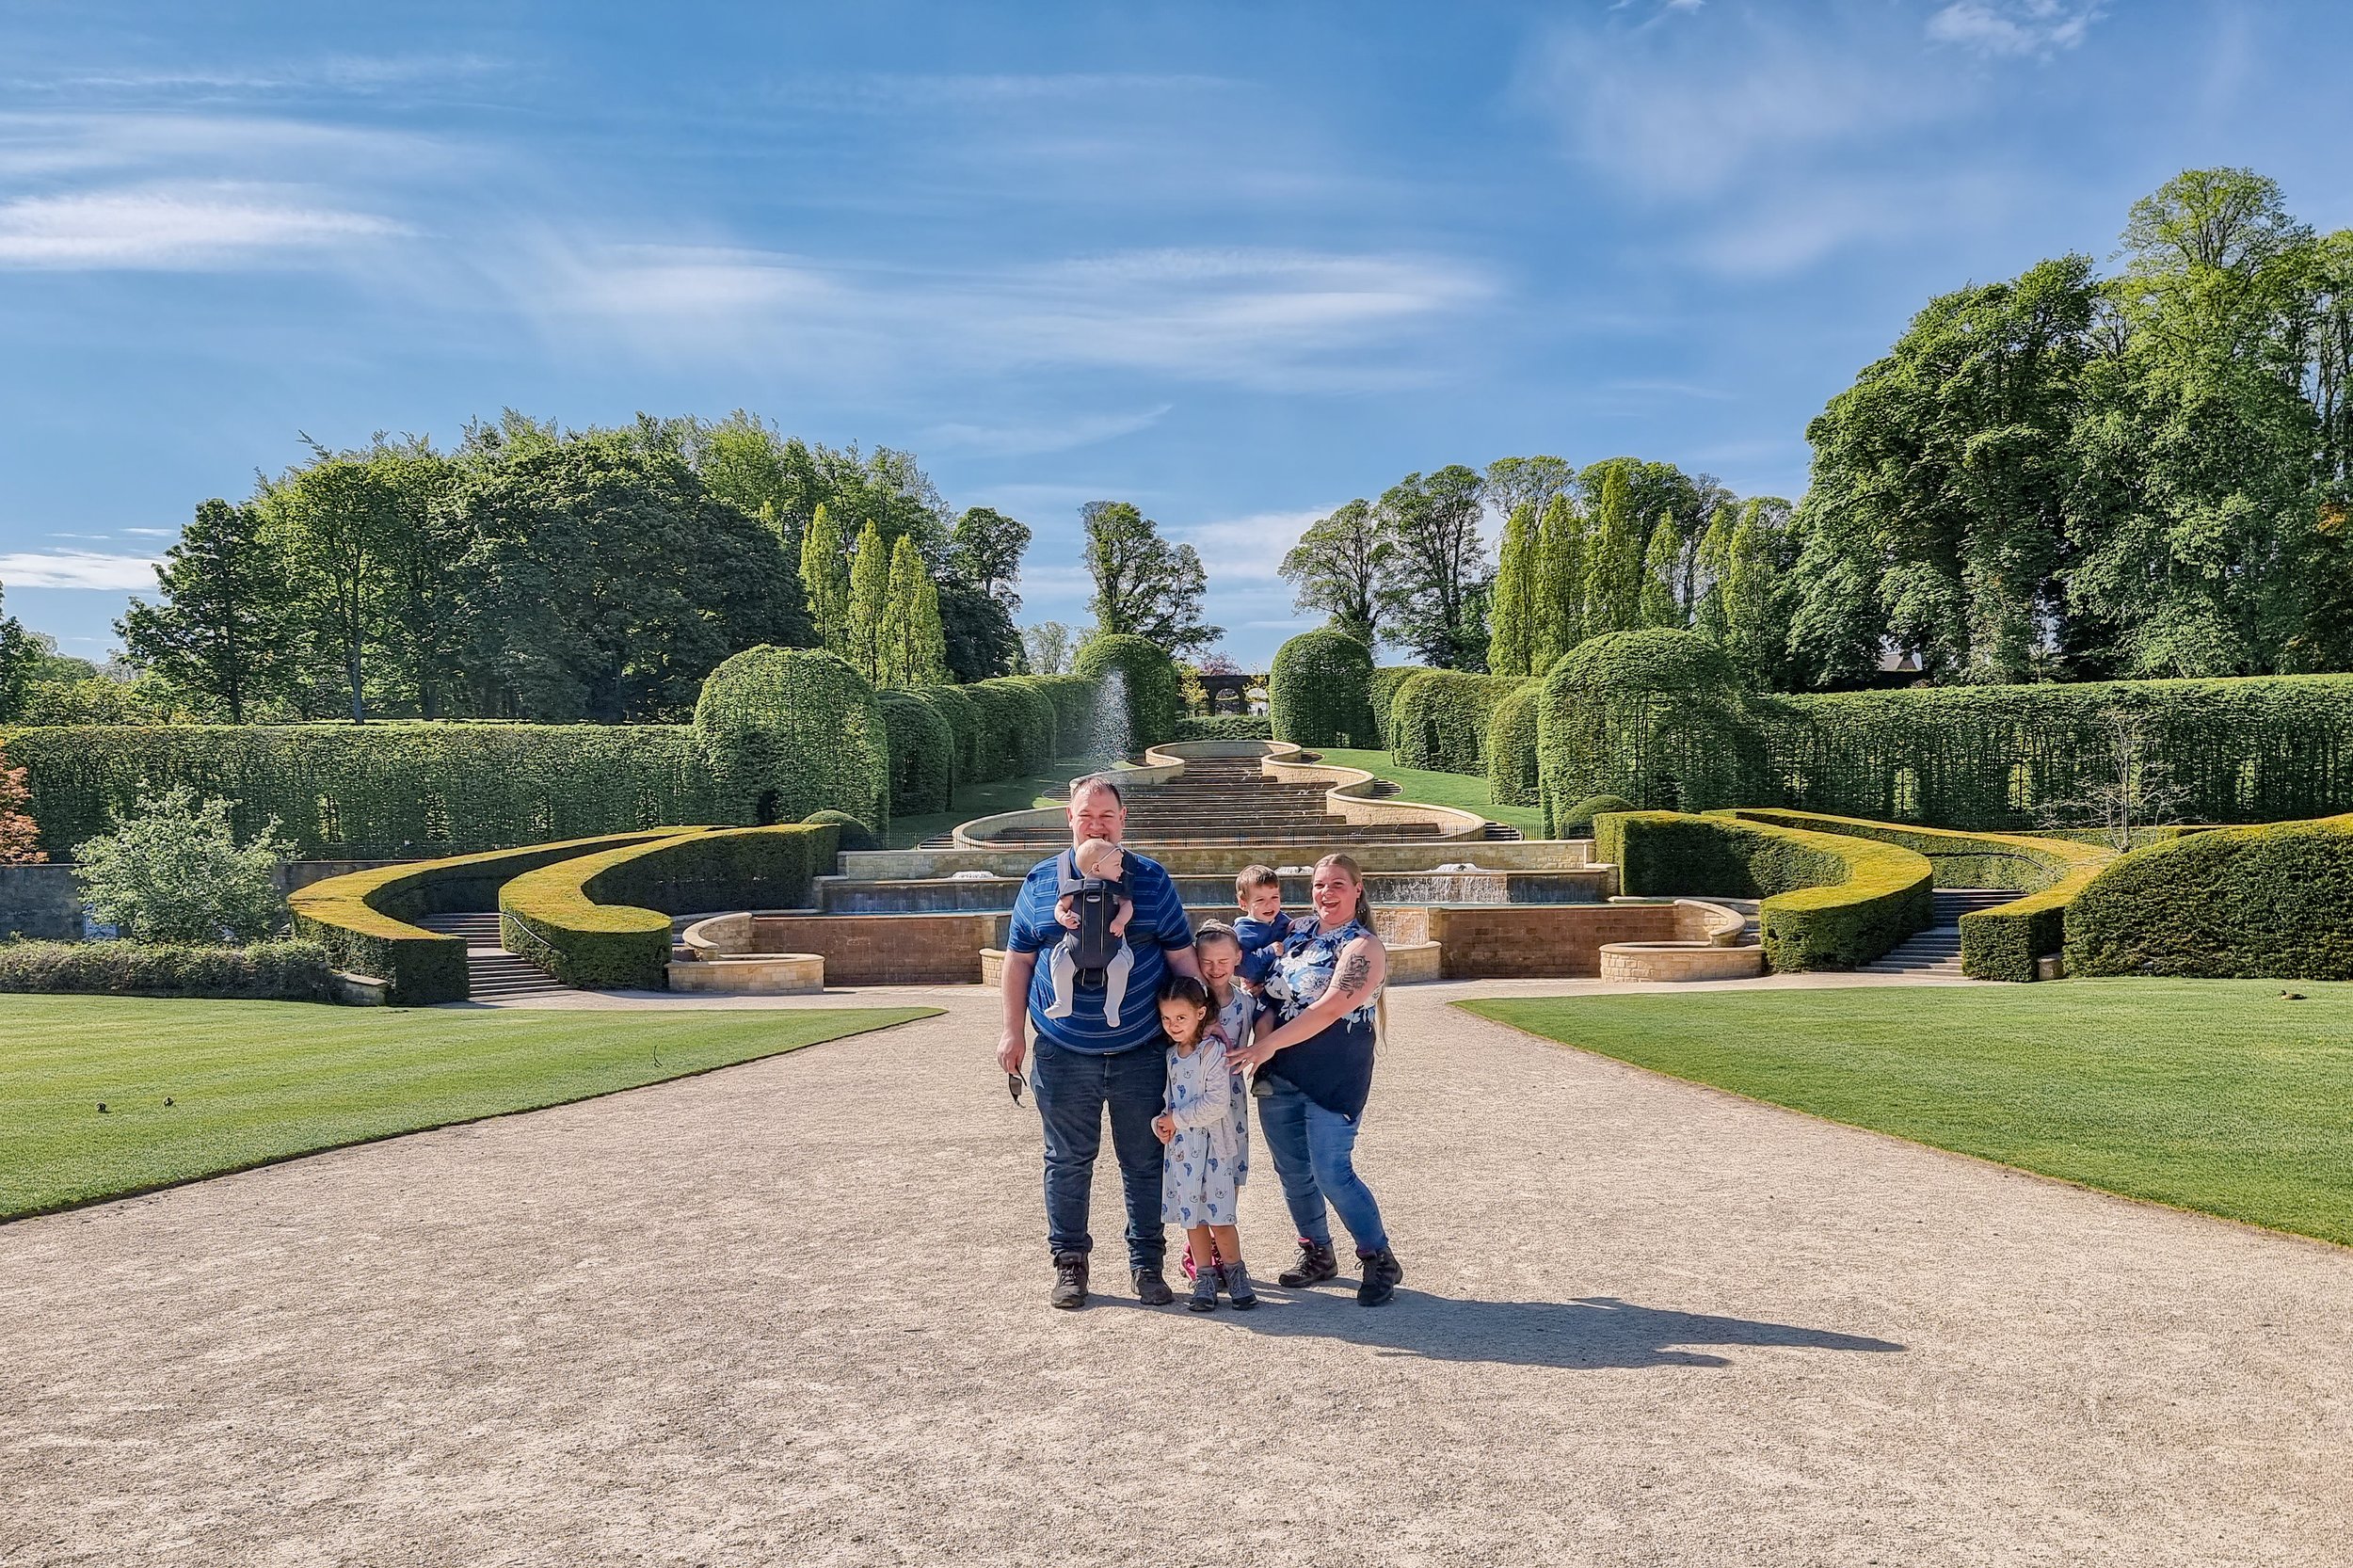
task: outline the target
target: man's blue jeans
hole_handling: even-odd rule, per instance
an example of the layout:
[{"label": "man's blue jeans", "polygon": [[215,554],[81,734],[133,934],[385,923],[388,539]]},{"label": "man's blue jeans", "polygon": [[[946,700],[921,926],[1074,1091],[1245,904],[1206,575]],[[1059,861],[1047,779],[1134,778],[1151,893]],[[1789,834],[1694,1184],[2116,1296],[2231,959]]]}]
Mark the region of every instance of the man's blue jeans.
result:
[{"label": "man's blue jeans", "polygon": [[1160,1208],[1164,1151],[1151,1126],[1164,1106],[1166,1062],[1158,1039],[1115,1054],[1073,1051],[1040,1035],[1034,1042],[1031,1081],[1045,1130],[1044,1191],[1050,1246],[1054,1254],[1089,1252],[1091,1183],[1108,1107],[1114,1153],[1120,1169],[1128,1216],[1127,1240],[1130,1268],[1160,1268],[1167,1246]]},{"label": "man's blue jeans", "polygon": [[1295,1088],[1273,1080],[1270,1094],[1258,1100],[1260,1127],[1278,1173],[1289,1209],[1301,1239],[1328,1247],[1332,1242],[1325,1201],[1336,1210],[1361,1252],[1378,1251],[1388,1243],[1375,1197],[1353,1169],[1353,1154],[1359,1125],[1314,1102]]}]

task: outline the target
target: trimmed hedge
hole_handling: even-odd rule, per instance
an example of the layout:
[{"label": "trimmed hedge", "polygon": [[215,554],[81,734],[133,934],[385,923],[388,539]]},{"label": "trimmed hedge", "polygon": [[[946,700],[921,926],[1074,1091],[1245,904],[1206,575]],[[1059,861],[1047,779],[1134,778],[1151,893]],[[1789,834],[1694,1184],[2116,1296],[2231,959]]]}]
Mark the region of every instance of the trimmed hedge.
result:
[{"label": "trimmed hedge", "polygon": [[2117,856],[2113,850],[2055,839],[1989,833],[1974,834],[1789,810],[1739,808],[1711,814],[1780,826],[1853,836],[1911,849],[1929,860],[1937,888],[2017,888],[2027,896],[1995,907],[1963,914],[1960,922],[1963,972],[1972,978],[2024,983],[2035,980],[2037,959],[2063,950],[2069,906]]},{"label": "trimmed hedge", "polygon": [[1597,817],[1605,813],[1636,810],[1634,804],[1617,796],[1605,794],[1586,797],[1573,804],[1561,815],[1559,827],[1562,836],[1575,836],[1580,829],[1590,833]]},{"label": "trimmed hedge", "polygon": [[63,993],[244,1000],[325,1001],[331,996],[331,969],[327,952],[318,943],[302,940],[279,940],[245,946],[153,944],[125,941],[67,942],[31,941],[0,943],[0,993]]},{"label": "trimmed hedge", "polygon": [[2070,906],[2065,957],[2071,974],[2353,980],[2353,814],[2325,819],[2212,830],[2132,851],[2099,873]]},{"label": "trimmed hedge", "polygon": [[1622,891],[1632,894],[1760,898],[1760,928],[1767,961],[1774,970],[1849,969],[1876,959],[1930,922],[1933,872],[1927,858],[1910,850],[1862,839],[1681,813],[1645,811],[1605,813],[1596,820],[1597,856],[1619,866]]},{"label": "trimmed hedge", "polygon": [[1004,678],[1046,696],[1055,712],[1057,722],[1048,753],[1048,759],[1084,755],[1091,744],[1096,716],[1096,682],[1078,676],[1031,676]]},{"label": "trimmed hedge", "polygon": [[953,776],[960,784],[986,781],[982,769],[981,734],[983,726],[977,706],[962,687],[946,684],[915,688],[910,694],[933,708],[950,728],[953,744]]},{"label": "trimmed hedge", "polygon": [[843,659],[826,650],[760,645],[729,657],[706,680],[693,723],[720,787],[732,798],[752,800],[758,823],[796,822],[812,810],[833,808],[887,826],[891,777],[887,728],[873,687]]},{"label": "trimmed hedge", "polygon": [[1987,687],[1948,687],[1782,698],[1760,706],[1756,728],[1762,743],[1760,788],[1745,798],[1881,820],[1921,821],[1955,828],[2032,829],[2042,802],[2081,798],[2095,785],[2117,777],[2116,743],[2105,720],[2121,707],[2141,727],[2141,768],[2187,792],[2178,815],[2195,821],[2247,823],[2323,817],[2353,807],[2353,676],[2328,675]]},{"label": "trimmed hedge", "polygon": [[586,988],[665,988],[674,915],[742,909],[807,906],[815,875],[831,873],[837,862],[838,829],[830,824],[798,824],[700,833],[586,856],[515,878],[500,890],[502,942],[566,984]]},{"label": "trimmed hedge", "polygon": [[1524,806],[1535,804],[1540,798],[1537,726],[1538,706],[1543,690],[1541,680],[1521,680],[1497,703],[1488,722],[1485,748],[1485,770],[1493,803]]},{"label": "trimmed hedge", "polygon": [[[1739,803],[1739,786],[1755,776],[1757,744],[1740,728],[1739,681],[1721,647],[1695,632],[1656,629],[1616,632],[1590,639],[1561,658],[1544,679],[1538,714],[1540,780],[1548,833],[1558,834],[1572,805],[1594,794],[1616,795],[1646,809],[1690,809]],[[1748,799],[1775,799],[1769,792]]]},{"label": "trimmed hedge", "polygon": [[583,856],[663,840],[702,830],[677,825],[635,833],[579,839],[496,852],[371,869],[316,881],[289,894],[294,932],[322,948],[333,967],[388,981],[390,1000],[395,1005],[415,1006],[467,1000],[469,992],[465,938],[424,930],[412,922],[431,915],[496,911],[502,886],[514,877]]},{"label": "trimmed hedge", "polygon": [[1188,716],[1180,720],[1175,739],[1178,741],[1225,741],[1272,740],[1271,716],[1263,714],[1239,715],[1228,714],[1204,717]]},{"label": "trimmed hedge", "polygon": [[877,694],[888,739],[890,773],[890,804],[893,814],[917,815],[948,810],[952,803],[957,739],[938,709],[912,692],[887,689]]},{"label": "trimmed hedge", "polygon": [[1298,634],[1282,644],[1275,654],[1269,680],[1271,737],[1306,746],[1378,749],[1382,733],[1371,702],[1372,656],[1364,644],[1341,632],[1326,629]]},{"label": "trimmed hedge", "polygon": [[1393,751],[1397,744],[1393,709],[1397,692],[1406,680],[1423,672],[1424,666],[1377,666],[1372,672],[1369,682],[1368,695],[1376,726],[1381,735],[1381,748]]},{"label": "trimmed hedge", "polygon": [[846,852],[862,852],[881,849],[884,845],[868,824],[845,813],[830,810],[820,810],[804,819],[804,825],[833,825],[838,831],[837,850]]},{"label": "trimmed hedge", "polygon": [[1484,773],[1488,725],[1501,701],[1527,683],[1526,679],[1450,670],[1427,670],[1401,683],[1393,699],[1395,761],[1401,766],[1475,776]]},{"label": "trimmed hedge", "polygon": [[109,727],[16,729],[0,738],[9,765],[23,766],[45,851],[63,859],[76,843],[112,831],[112,815],[177,785],[237,803],[231,818],[240,840],[251,837],[273,816],[299,858],[371,859],[451,855],[634,830],[678,822],[751,823],[757,795],[728,791],[714,779],[687,727],[373,722],[366,725]]},{"label": "trimmed hedge", "polygon": [[1134,751],[1173,738],[1182,711],[1179,678],[1170,654],[1147,639],[1130,633],[1093,637],[1078,650],[1074,663],[1075,675],[1098,683],[1116,669],[1123,677],[1128,712],[1127,744]]},{"label": "trimmed hedge", "polygon": [[974,783],[1004,778],[1029,770],[1040,759],[1040,730],[1052,728],[1051,706],[1036,694],[995,680],[971,683],[961,688],[978,716],[979,729]]}]

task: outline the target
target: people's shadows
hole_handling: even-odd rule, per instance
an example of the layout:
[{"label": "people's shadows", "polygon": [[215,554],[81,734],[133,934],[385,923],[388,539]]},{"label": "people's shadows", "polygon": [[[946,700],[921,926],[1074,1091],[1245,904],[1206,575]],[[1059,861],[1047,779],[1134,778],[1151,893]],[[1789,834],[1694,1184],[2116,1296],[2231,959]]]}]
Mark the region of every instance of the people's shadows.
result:
[{"label": "people's shadows", "polygon": [[1384,1352],[1446,1360],[1578,1368],[1729,1366],[1729,1357],[1681,1347],[1786,1347],[1829,1351],[1891,1352],[1908,1348],[1893,1341],[1814,1328],[1632,1304],[1614,1298],[1591,1297],[1563,1302],[1503,1302],[1451,1298],[1401,1288],[1391,1304],[1378,1308],[1360,1308],[1351,1295],[1312,1291],[1267,1293],[1259,1310],[1234,1316],[1237,1323],[1271,1336],[1324,1337],[1380,1348]]}]

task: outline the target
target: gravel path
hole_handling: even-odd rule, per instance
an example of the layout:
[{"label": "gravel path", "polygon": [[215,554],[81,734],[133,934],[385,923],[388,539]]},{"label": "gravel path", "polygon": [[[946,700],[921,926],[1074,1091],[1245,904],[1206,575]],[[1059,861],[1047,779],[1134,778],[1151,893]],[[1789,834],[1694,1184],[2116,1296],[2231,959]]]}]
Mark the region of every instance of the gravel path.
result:
[{"label": "gravel path", "polygon": [[[1207,1318],[1106,1298],[1080,1315],[1048,1310],[1034,1116],[1011,1106],[987,1058],[993,1000],[976,989],[924,991],[951,1016],[595,1102],[348,1150],[0,1231],[0,1564],[2344,1564],[2353,1501],[2353,1255],[2100,1196],[1769,1110],[1540,1043],[1442,1006],[1467,986],[1401,989],[1363,1154],[1409,1272],[1398,1303],[1371,1313],[1333,1290]],[[1271,1171],[1245,1193],[1243,1234],[1269,1273],[1289,1240]],[[1097,1183],[1098,1236],[1116,1238],[1109,1160]]]}]

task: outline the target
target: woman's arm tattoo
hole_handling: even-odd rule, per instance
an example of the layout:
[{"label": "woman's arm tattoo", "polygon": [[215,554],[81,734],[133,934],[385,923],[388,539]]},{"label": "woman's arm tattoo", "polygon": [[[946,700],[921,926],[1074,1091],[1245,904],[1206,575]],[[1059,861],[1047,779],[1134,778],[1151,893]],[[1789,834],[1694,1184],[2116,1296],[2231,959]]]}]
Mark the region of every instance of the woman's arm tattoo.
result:
[{"label": "woman's arm tattoo", "polygon": [[1344,957],[1336,981],[1336,988],[1344,995],[1353,995],[1366,987],[1369,979],[1370,966],[1365,955],[1360,952]]}]

